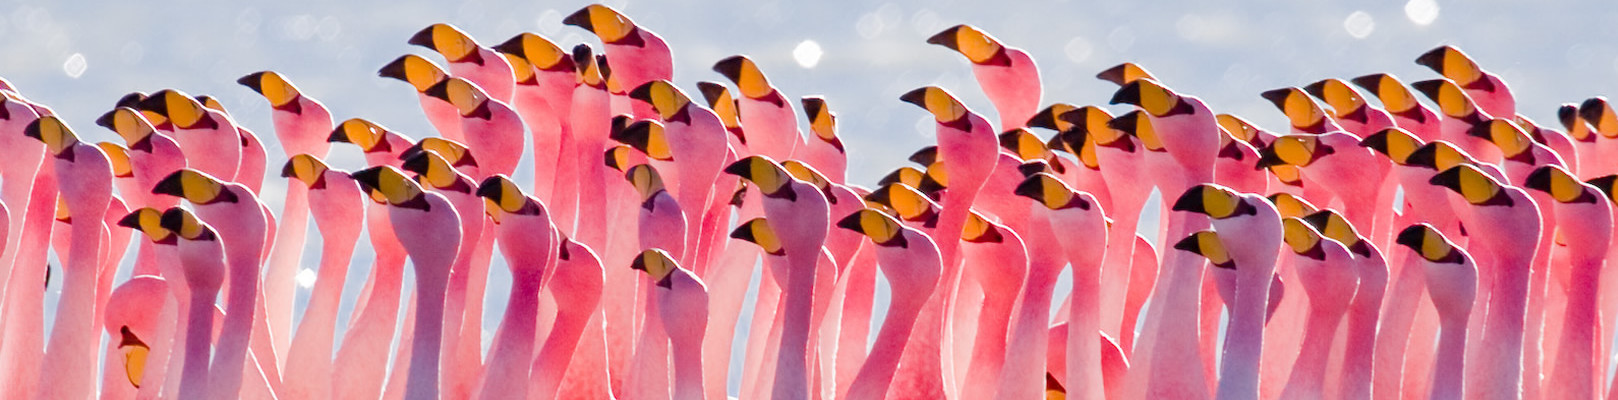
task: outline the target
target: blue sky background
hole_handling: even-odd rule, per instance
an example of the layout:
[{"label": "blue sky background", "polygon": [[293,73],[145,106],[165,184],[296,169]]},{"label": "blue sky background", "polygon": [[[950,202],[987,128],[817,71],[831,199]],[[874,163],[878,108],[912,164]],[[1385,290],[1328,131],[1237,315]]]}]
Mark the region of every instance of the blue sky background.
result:
[{"label": "blue sky background", "polygon": [[[1518,97],[1519,113],[1553,125],[1556,105],[1614,92],[1618,75],[1618,9],[1598,0],[1329,2],[1325,0],[1229,2],[1191,0],[1098,2],[1075,0],[1003,2],[931,1],[611,1],[607,2],[666,39],[675,51],[676,83],[691,91],[698,80],[723,81],[709,66],[732,54],[749,54],[787,96],[825,95],[836,112],[848,151],[851,182],[870,185],[888,170],[907,163],[902,156],[932,141],[928,114],[896,99],[903,92],[929,83],[947,87],[995,121],[963,58],[945,49],[925,44],[926,37],[956,23],[971,23],[1032,54],[1043,70],[1046,103],[1104,104],[1115,87],[1092,77],[1097,71],[1124,61],[1140,62],[1171,87],[1203,98],[1217,112],[1234,113],[1277,131],[1286,128],[1281,114],[1257,95],[1261,90],[1388,71],[1409,81],[1436,76],[1412,62],[1417,55],[1440,44],[1457,45],[1509,83]],[[124,93],[172,88],[218,97],[241,123],[258,132],[269,148],[272,168],[285,159],[272,133],[265,101],[234,81],[248,72],[278,70],[333,111],[337,120],[362,116],[418,138],[432,132],[406,83],[376,77],[376,69],[405,52],[439,57],[405,42],[416,31],[437,21],[456,24],[488,46],[524,31],[540,33],[566,47],[597,41],[585,31],[559,23],[562,17],[589,3],[571,0],[558,2],[282,1],[272,2],[181,1],[166,3],[87,1],[0,3],[0,73],[30,98],[51,106],[89,141],[117,141],[115,135],[91,123]],[[493,330],[506,301],[509,273],[495,265],[488,297],[488,329]],[[360,249],[349,278],[342,322],[369,271],[370,252]],[[356,148],[336,145],[328,161],[347,170],[364,165]],[[286,180],[270,177],[261,196],[278,211]],[[807,40],[816,43],[822,54],[809,68],[792,54]],[[311,268],[319,258],[314,224],[304,263]],[[46,312],[55,313],[55,286]]]}]

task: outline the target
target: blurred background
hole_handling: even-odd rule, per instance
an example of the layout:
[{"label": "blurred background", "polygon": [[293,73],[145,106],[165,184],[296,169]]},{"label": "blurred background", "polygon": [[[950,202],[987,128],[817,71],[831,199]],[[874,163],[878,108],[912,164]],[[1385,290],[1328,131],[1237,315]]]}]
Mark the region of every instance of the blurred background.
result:
[{"label": "blurred background", "polygon": [[[914,149],[932,143],[933,122],[927,113],[896,99],[904,92],[929,83],[947,87],[992,121],[997,120],[961,56],[924,39],[953,24],[970,23],[1033,55],[1042,69],[1046,103],[1104,104],[1116,87],[1093,77],[1101,70],[1124,61],[1140,63],[1177,91],[1202,97],[1217,112],[1235,113],[1272,130],[1286,130],[1285,119],[1258,94],[1264,90],[1379,72],[1393,73],[1409,81],[1437,76],[1412,62],[1420,53],[1442,44],[1456,45],[1512,85],[1521,114],[1554,126],[1556,105],[1618,91],[1617,7],[1590,0],[1329,2],[1320,0],[1229,2],[1185,0],[1151,2],[1059,0],[1006,2],[928,1],[606,1],[667,40],[675,53],[675,82],[693,94],[697,80],[723,81],[710,65],[733,54],[749,54],[787,96],[824,95],[839,115],[840,131],[848,150],[850,182],[871,186]],[[124,93],[172,88],[218,97],[237,120],[265,139],[273,168],[287,158],[274,139],[266,101],[234,80],[254,71],[274,70],[291,79],[307,95],[324,102],[338,120],[361,116],[417,138],[433,134],[407,84],[375,76],[377,68],[406,52],[443,59],[405,40],[433,22],[452,22],[488,46],[525,31],[544,35],[566,48],[579,43],[599,44],[587,31],[561,24],[562,18],[589,3],[581,1],[353,2],[283,0],[271,2],[0,2],[0,73],[31,99],[52,107],[88,141],[117,141],[115,135],[91,123]],[[487,330],[494,330],[507,296],[509,273],[495,265],[488,294]],[[370,252],[357,252],[339,321],[347,321],[354,298],[369,273]],[[335,146],[328,161],[343,169],[361,168],[363,161],[353,146]],[[286,179],[268,178],[261,197],[279,212]],[[319,250],[312,238],[303,264],[312,269]],[[299,284],[312,284],[313,271],[303,272]],[[517,180],[532,172],[525,159]],[[1141,230],[1156,230],[1151,214]],[[54,313],[56,286],[46,312]]]}]

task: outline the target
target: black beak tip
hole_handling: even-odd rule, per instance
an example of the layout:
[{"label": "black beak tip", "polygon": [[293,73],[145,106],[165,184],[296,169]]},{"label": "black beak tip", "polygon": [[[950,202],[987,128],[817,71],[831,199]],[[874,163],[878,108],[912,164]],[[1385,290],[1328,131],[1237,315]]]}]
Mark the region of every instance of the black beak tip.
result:
[{"label": "black beak tip", "polygon": [[408,44],[413,45],[420,46],[437,51],[433,43],[433,32],[435,28],[430,26],[417,32],[408,40]]},{"label": "black beak tip", "polygon": [[498,176],[491,176],[481,181],[475,194],[480,197],[498,201],[503,194],[503,186]]},{"label": "black beak tip", "polygon": [[447,90],[449,79],[444,79],[435,84],[427,89],[423,94],[446,101],[449,101]]},{"label": "black beak tip", "polygon": [[902,95],[899,100],[913,104],[919,107],[926,108],[925,100],[927,88],[918,88]]},{"label": "black beak tip", "polygon": [[1140,101],[1141,82],[1138,80],[1122,85],[1120,89],[1116,91],[1109,101],[1110,104],[1122,104],[1139,105]]},{"label": "black beak tip", "polygon": [[238,79],[236,82],[253,90],[258,93],[262,94],[262,77],[266,72],[255,72]]},{"label": "black beak tip", "polygon": [[1172,211],[1185,211],[1197,213],[1206,213],[1202,199],[1207,188],[1203,186],[1197,186],[1188,190],[1178,197],[1171,208]]},{"label": "black beak tip", "polygon": [[1381,74],[1371,74],[1350,79],[1351,83],[1374,94],[1378,92],[1382,76]]},{"label": "black beak tip", "polygon": [[582,8],[566,17],[562,20],[563,24],[567,25],[580,27],[589,30],[593,30],[592,23],[590,22],[589,11],[588,7]]},{"label": "black beak tip", "polygon": [[854,231],[863,234],[864,232],[860,222],[860,212],[855,212],[839,220],[836,224],[837,227]]},{"label": "black beak tip", "polygon": [[930,37],[926,41],[927,43],[947,47],[951,49],[956,49],[958,45],[957,46],[956,34],[962,26],[960,24],[946,29]]},{"label": "black beak tip", "polygon": [[740,70],[745,57],[740,55],[736,55],[721,60],[715,63],[712,69],[734,83],[740,79]]},{"label": "black beak tip", "polygon": [[1310,95],[1320,99],[1325,100],[1325,85],[1328,80],[1321,80],[1305,86],[1303,90]]}]

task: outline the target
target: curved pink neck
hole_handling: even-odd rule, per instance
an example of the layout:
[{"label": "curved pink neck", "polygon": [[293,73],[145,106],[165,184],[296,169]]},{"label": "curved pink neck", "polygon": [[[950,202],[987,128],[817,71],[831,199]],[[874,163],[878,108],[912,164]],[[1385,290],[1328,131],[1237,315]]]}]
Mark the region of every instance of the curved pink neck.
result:
[{"label": "curved pink neck", "polygon": [[335,339],[335,327],[341,293],[345,282],[357,235],[348,234],[341,237],[323,237],[321,257],[318,274],[302,319],[288,351],[285,378],[287,396],[314,399],[328,398],[331,394],[332,353]]},{"label": "curved pink neck", "polygon": [[910,293],[905,296],[895,295],[870,353],[849,387],[844,398],[853,400],[876,399],[884,398],[891,384],[919,315],[925,303],[925,295],[917,293]]},{"label": "curved pink neck", "polygon": [[482,398],[493,398],[515,393],[527,393],[529,366],[533,352],[533,344],[538,314],[538,298],[541,290],[539,270],[513,271],[513,285],[504,316],[496,340],[492,345],[481,388]]},{"label": "curved pink neck", "polygon": [[1316,309],[1312,309],[1309,314],[1303,342],[1291,376],[1281,397],[1298,399],[1323,398],[1325,394],[1324,379],[1331,346],[1337,327],[1342,319],[1342,313]]}]

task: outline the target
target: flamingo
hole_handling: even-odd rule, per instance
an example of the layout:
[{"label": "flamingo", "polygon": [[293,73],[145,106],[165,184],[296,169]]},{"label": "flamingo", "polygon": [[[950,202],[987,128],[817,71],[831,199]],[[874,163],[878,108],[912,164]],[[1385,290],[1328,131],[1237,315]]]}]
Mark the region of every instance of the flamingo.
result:
[{"label": "flamingo", "polygon": [[[1157,272],[1155,265],[1135,264],[1136,255],[1134,243],[1140,214],[1136,212],[1117,212],[1117,210],[1141,210],[1153,190],[1143,165],[1145,152],[1136,150],[1141,147],[1139,140],[1127,133],[1107,126],[1114,116],[1097,107],[1085,106],[1062,114],[1059,119],[1073,125],[1074,131],[1058,134],[1069,148],[1084,148],[1073,144],[1094,142],[1093,151],[1097,164],[1109,166],[1112,172],[1101,175],[1115,206],[1114,225],[1108,232],[1108,260],[1104,262],[1101,317],[1105,332],[1114,333],[1119,337],[1127,355],[1132,352],[1135,341],[1136,316],[1151,292]],[[1117,266],[1121,271],[1108,274],[1107,266]]]},{"label": "flamingo", "polygon": [[[1564,107],[1562,112],[1564,124],[1569,125],[1581,126],[1587,133],[1592,131],[1600,135],[1586,135],[1587,141],[1592,143],[1586,147],[1594,158],[1609,157],[1613,154],[1618,154],[1618,146],[1614,146],[1615,142],[1611,140],[1597,140],[1618,138],[1618,113],[1614,113],[1610,104],[1605,98],[1597,96],[1586,100],[1577,106],[1576,110],[1570,110]],[[1592,163],[1587,171],[1580,171],[1588,176],[1601,176],[1618,173],[1618,169],[1599,163]],[[1570,133],[1575,131],[1574,127],[1569,129]]]},{"label": "flamingo", "polygon": [[1309,316],[1303,344],[1292,373],[1281,395],[1283,399],[1323,398],[1326,394],[1325,381],[1330,347],[1343,314],[1349,309],[1358,283],[1357,277],[1352,269],[1343,267],[1342,263],[1352,257],[1347,249],[1339,242],[1322,236],[1312,227],[1300,219],[1289,217],[1282,220],[1285,240],[1295,264],[1301,285],[1309,297]]},{"label": "flamingo", "polygon": [[[0,129],[11,134],[0,135],[0,145],[18,150],[15,157],[0,165],[0,177],[4,178],[0,191],[0,199],[9,204],[17,215],[9,219],[7,228],[9,241],[4,245],[4,253],[0,255],[0,264],[6,265],[5,269],[0,271],[0,295],[7,292],[14,265],[25,265],[17,262],[19,247],[23,242],[24,217],[33,187],[35,174],[40,169],[45,153],[40,142],[16,134],[39,117],[32,105],[24,101],[13,90],[0,91],[0,121]],[[0,372],[0,376],[9,377],[13,375],[8,372]],[[14,342],[8,335],[5,341]],[[9,380],[5,383],[17,383]]]},{"label": "flamingo", "polygon": [[749,149],[759,154],[779,159],[800,158],[795,152],[804,143],[797,127],[796,113],[785,95],[771,85],[755,61],[744,55],[736,55],[718,61],[712,69],[737,85],[739,97],[735,101],[738,118],[748,124]]},{"label": "flamingo", "polygon": [[1282,234],[1280,214],[1272,203],[1255,194],[1240,194],[1218,185],[1204,184],[1192,188],[1176,199],[1171,209],[1208,215],[1215,230],[1227,232],[1210,238],[1205,235],[1189,236],[1176,244],[1175,248],[1203,255],[1217,267],[1221,258],[1229,258],[1228,267],[1235,270],[1233,303],[1229,305],[1231,318],[1227,333],[1218,389],[1218,398],[1259,398],[1260,363],[1265,333],[1264,326],[1268,319],[1272,286]]},{"label": "flamingo", "polygon": [[1027,274],[1026,250],[1017,234],[1005,226],[990,221],[975,213],[969,220],[963,240],[972,243],[967,246],[968,257],[977,260],[999,260],[999,263],[975,263],[967,272],[973,281],[982,286],[984,310],[978,324],[966,378],[962,382],[961,396],[968,398],[991,398],[999,386],[998,381],[1006,358],[1007,332],[1010,320]]},{"label": "flamingo", "polygon": [[[635,88],[651,81],[661,79],[666,80],[673,79],[673,65],[670,50],[662,37],[641,26],[611,7],[601,4],[591,4],[565,17],[563,23],[591,31],[603,44],[606,58],[614,67],[614,73],[625,88]],[[636,110],[635,115],[645,117],[650,116],[649,110]]]},{"label": "flamingo", "polygon": [[406,399],[426,399],[437,398],[439,387],[438,377],[443,305],[449,270],[461,241],[458,227],[462,224],[455,209],[443,195],[426,191],[395,168],[384,166],[369,168],[350,174],[362,187],[378,192],[387,200],[389,218],[393,226],[407,229],[396,229],[394,233],[409,255],[416,270],[417,282],[416,333],[413,340],[406,395]]},{"label": "flamingo", "polygon": [[[1015,194],[1035,200],[1043,208],[1035,207],[1034,219],[1047,219],[1051,230],[1074,233],[1057,235],[1058,241],[1072,263],[1074,271],[1073,293],[1069,326],[1070,332],[1099,332],[1100,328],[1097,313],[1098,304],[1099,266],[1104,256],[1106,242],[1080,239],[1106,237],[1105,213],[1092,195],[1073,190],[1055,176],[1045,173],[1037,173],[1031,175],[1015,188]],[[1080,389],[1074,396],[1081,398],[1100,399],[1104,395],[1099,343],[1087,334],[1071,334],[1067,346],[1067,375],[1064,386]],[[1027,309],[1025,304],[1023,319],[1040,313]],[[1045,323],[1042,317],[1033,322],[1024,321],[1020,324]],[[1002,390],[1001,397],[1010,394]]]},{"label": "flamingo", "polygon": [[883,274],[888,277],[893,291],[892,301],[871,352],[845,393],[839,397],[849,399],[882,399],[889,393],[895,372],[905,351],[918,316],[936,289],[942,270],[936,247],[929,236],[914,228],[904,226],[892,217],[874,209],[864,209],[839,220],[838,227],[855,231],[871,239]]},{"label": "flamingo", "polygon": [[203,104],[184,92],[167,89],[154,93],[137,104],[137,109],[162,115],[173,128],[174,137],[186,156],[189,167],[226,181],[235,181],[242,157],[241,140],[234,123],[222,112],[206,108]]},{"label": "flamingo", "polygon": [[590,249],[561,236],[555,270],[547,287],[557,303],[558,316],[550,335],[540,349],[531,367],[530,398],[548,400],[558,396],[558,390],[569,376],[589,376],[583,387],[562,388],[566,394],[609,396],[610,389],[606,371],[604,341],[599,304],[604,278],[599,259]]},{"label": "flamingo", "polygon": [[[639,217],[639,231],[640,247],[647,249],[673,248],[673,256],[678,258],[685,253],[684,244],[687,220],[681,204],[668,193],[658,172],[648,163],[629,168],[624,177],[633,183],[642,199]],[[668,339],[660,320],[648,316],[657,312],[661,304],[652,299],[653,291],[648,282],[640,281],[640,297],[646,302],[641,308],[646,313],[639,332],[630,374],[624,382],[633,397],[666,398],[670,393],[667,379],[668,357]]]},{"label": "flamingo", "polygon": [[411,37],[409,44],[425,47],[436,52],[445,57],[452,75],[473,81],[486,90],[489,96],[504,103],[511,101],[515,84],[513,68],[506,58],[493,50],[478,44],[474,39],[457,27],[443,23],[437,23],[424,28]]},{"label": "flamingo", "polygon": [[[560,162],[571,162],[564,156],[563,137],[569,135],[572,93],[577,85],[575,65],[569,53],[545,37],[531,33],[522,33],[493,48],[509,56],[518,77],[515,90],[510,102],[529,128],[534,159],[534,196],[548,204],[554,204],[553,191],[556,179],[572,179],[577,177],[557,175]],[[551,180],[539,177],[555,176]]]},{"label": "flamingo", "polygon": [[[257,369],[256,379],[271,377],[275,359],[273,349],[268,348],[269,333],[264,330],[260,300],[259,272],[268,225],[266,208],[245,185],[221,181],[198,170],[186,168],[167,176],[153,188],[152,193],[178,197],[197,205],[198,216],[212,222],[226,248],[226,261],[230,268],[230,289],[226,296],[226,317],[223,321],[221,337],[210,368],[210,395],[228,397],[242,393],[244,375],[236,373],[248,359],[251,346]],[[266,389],[254,384],[246,393],[259,393]],[[248,371],[253,372],[255,365],[249,365]]]},{"label": "flamingo", "polygon": [[1417,58],[1415,63],[1429,68],[1464,88],[1467,94],[1478,101],[1478,106],[1490,115],[1503,116],[1516,116],[1516,102],[1509,86],[1498,76],[1481,69],[1469,56],[1453,46],[1444,45],[1427,52]]},{"label": "flamingo", "polygon": [[[669,155],[678,160],[673,171],[677,175],[675,189],[676,197],[688,211],[687,232],[693,232],[682,245],[685,249],[684,260],[707,260],[706,247],[701,245],[718,239],[701,237],[697,232],[709,232],[720,223],[718,213],[727,209],[721,206],[708,208],[714,197],[713,188],[725,164],[728,145],[723,122],[711,111],[694,105],[685,94],[668,81],[655,80],[635,88],[630,94],[631,98],[650,104],[666,128],[666,141]],[[698,272],[703,271],[704,266],[696,266]]]},{"label": "flamingo", "polygon": [[[307,154],[317,157],[325,157],[330,148],[329,133],[334,127],[332,114],[322,103],[305,95],[282,75],[273,71],[261,71],[244,76],[236,81],[265,97],[271,107],[271,120],[275,127],[276,137],[287,155]],[[307,227],[310,202],[308,186],[289,185],[274,243],[270,251],[264,283],[269,323],[277,332],[290,332],[292,328],[293,300],[293,277],[301,261]],[[276,349],[279,354],[288,354],[293,335],[281,335],[276,338]],[[243,138],[253,138],[248,133]]]},{"label": "flamingo", "polygon": [[[1212,371],[1212,354],[1199,351],[1202,345],[1212,346],[1212,337],[1199,345],[1198,332],[1217,329],[1217,324],[1202,323],[1201,329],[1159,326],[1162,320],[1177,324],[1204,320],[1199,317],[1195,297],[1202,282],[1201,260],[1175,252],[1165,252],[1162,263],[1165,270],[1158,278],[1156,303],[1165,305],[1148,310],[1145,329],[1148,335],[1137,342],[1137,350],[1144,350],[1145,358],[1134,356],[1135,366],[1141,373],[1131,373],[1126,383],[1126,397],[1143,390],[1156,395],[1204,397],[1213,383],[1206,378]],[[1167,193],[1182,192],[1193,184],[1212,181],[1211,171],[1218,149],[1217,118],[1199,98],[1179,94],[1151,79],[1138,79],[1125,85],[1116,92],[1110,102],[1136,105],[1151,121],[1152,131],[1157,137],[1142,135],[1142,144],[1150,151],[1162,146],[1163,152],[1148,151],[1146,157],[1148,173],[1158,176],[1159,190]],[[1169,237],[1182,237],[1205,227],[1206,221],[1171,216],[1158,233]],[[1188,363],[1176,363],[1153,358],[1185,354],[1203,354],[1203,368],[1194,368]],[[1108,123],[1116,129],[1127,126],[1115,124],[1119,119],[1130,121],[1127,115]],[[1166,309],[1187,315],[1161,315]],[[1199,332],[1210,337],[1214,332]]]},{"label": "flamingo", "polygon": [[1378,98],[1384,110],[1389,113],[1397,126],[1410,132],[1425,141],[1440,139],[1441,120],[1439,114],[1418,101],[1410,89],[1392,75],[1383,73],[1366,75],[1349,80]]},{"label": "flamingo", "polygon": [[72,225],[70,247],[65,258],[64,269],[63,303],[59,306],[51,336],[45,349],[47,355],[42,361],[40,379],[35,396],[46,398],[80,398],[89,396],[94,384],[95,346],[94,316],[97,282],[102,266],[99,248],[103,245],[101,220],[111,201],[112,166],[98,146],[81,142],[70,128],[54,116],[44,116],[29,124],[24,130],[25,135],[45,143],[45,147],[54,160],[53,168],[61,180],[60,189],[69,217],[85,222]]},{"label": "flamingo", "polygon": [[481,332],[481,307],[487,280],[487,264],[479,262],[474,253],[481,241],[493,241],[493,237],[484,238],[483,201],[474,193],[479,184],[458,170],[443,154],[462,162],[470,160],[467,151],[446,140],[430,142],[424,139],[418,152],[409,150],[401,168],[416,174],[416,180],[423,186],[445,196],[455,208],[461,219],[462,240],[453,263],[446,291],[445,315],[447,320],[455,322],[444,327],[442,349],[451,356],[442,357],[442,368],[449,372],[442,378],[444,390],[453,396],[470,397],[477,384],[476,380],[480,369],[481,334],[462,344],[463,332]]},{"label": "flamingo", "polygon": [[1031,56],[1021,49],[1004,45],[1001,41],[978,28],[970,25],[956,25],[929,37],[928,43],[947,47],[966,57],[972,64],[973,73],[987,97],[991,100],[1000,116],[1000,130],[1007,130],[1021,126],[1038,112],[1041,96],[1039,69]]},{"label": "flamingo", "polygon": [[1431,225],[1419,224],[1408,227],[1398,235],[1397,243],[1408,248],[1422,260],[1424,272],[1429,283],[1427,287],[1441,316],[1443,326],[1438,351],[1437,364],[1433,369],[1430,399],[1462,399],[1464,386],[1463,381],[1464,347],[1467,340],[1467,326],[1477,286],[1477,267],[1470,256]]},{"label": "flamingo", "polygon": [[178,384],[180,398],[204,398],[212,381],[209,357],[213,338],[214,302],[226,277],[225,251],[219,236],[210,225],[197,219],[195,215],[181,208],[171,208],[163,212],[160,222],[163,228],[173,232],[177,245],[177,249],[190,294],[186,333],[184,370]]},{"label": "flamingo", "polygon": [[1442,115],[1439,132],[1440,138],[1454,142],[1469,153],[1486,162],[1497,163],[1503,158],[1500,152],[1486,140],[1468,135],[1467,132],[1475,126],[1492,118],[1492,114],[1485,113],[1463,89],[1454,82],[1446,79],[1436,79],[1411,83],[1412,87],[1439,105],[1439,111]]},{"label": "flamingo", "polygon": [[492,212],[502,252],[512,270],[514,286],[508,305],[505,319],[501,323],[496,339],[492,346],[488,367],[478,392],[485,398],[493,398],[516,393],[528,393],[528,374],[533,355],[534,328],[539,295],[543,283],[541,278],[553,264],[558,246],[553,236],[555,230],[541,202],[523,193],[513,182],[501,175],[494,175],[479,184],[478,196],[499,206]]},{"label": "flamingo", "polygon": [[[162,363],[149,364],[153,354],[168,352],[169,343],[163,342],[160,314],[170,312],[162,305],[167,301],[169,286],[163,278],[150,275],[137,275],[112,290],[108,298],[104,326],[109,336],[116,339],[109,342],[103,369],[102,399],[134,399],[144,383],[155,384],[162,381]],[[147,373],[154,371],[158,373],[147,382]],[[145,340],[154,341],[150,345]]]},{"label": "flamingo", "polygon": [[786,297],[783,308],[784,320],[780,349],[782,355],[772,387],[773,397],[807,398],[809,391],[807,370],[809,330],[814,286],[818,259],[829,228],[829,206],[827,197],[818,188],[793,178],[777,163],[765,156],[751,156],[727,166],[724,171],[753,183],[764,197],[763,203],[765,214],[780,235],[789,265],[789,277],[783,286]]},{"label": "flamingo", "polygon": [[1612,240],[1612,204],[1601,200],[1601,190],[1580,181],[1565,169],[1559,166],[1549,165],[1537,169],[1526,178],[1524,188],[1546,193],[1553,201],[1545,206],[1557,208],[1555,223],[1563,236],[1569,240],[1569,254],[1572,262],[1567,275],[1555,277],[1568,292],[1567,306],[1557,354],[1552,355],[1553,362],[1544,386],[1547,398],[1596,398],[1601,387],[1597,377],[1596,360],[1592,355],[1597,349],[1597,315],[1599,268]]},{"label": "flamingo", "polygon": [[1433,177],[1429,183],[1450,189],[1473,207],[1467,221],[1477,246],[1493,249],[1490,259],[1496,263],[1485,323],[1485,333],[1481,339],[1477,373],[1468,376],[1467,391],[1477,390],[1482,395],[1519,393],[1523,386],[1522,370],[1524,361],[1522,357],[1529,267],[1535,252],[1533,242],[1515,239],[1521,237],[1537,237],[1542,227],[1537,206],[1522,189],[1505,185],[1473,165],[1460,165],[1446,170]]},{"label": "flamingo", "polygon": [[431,124],[443,137],[458,141],[464,138],[457,115],[456,107],[443,101],[431,98],[425,92],[434,85],[448,78],[450,75],[435,63],[420,56],[408,53],[388,63],[379,70],[379,76],[403,81],[411,85],[416,92],[423,112]]},{"label": "flamingo", "polygon": [[826,174],[828,179],[835,183],[842,183],[846,180],[847,158],[843,142],[838,136],[836,121],[836,114],[831,111],[825,98],[820,96],[805,96],[800,101],[814,139],[807,141],[803,149],[805,153],[800,158]]},{"label": "flamingo", "polygon": [[674,400],[697,400],[704,399],[701,347],[703,333],[707,323],[708,298],[706,285],[698,277],[679,266],[671,255],[659,249],[648,249],[633,260],[632,269],[643,271],[656,282],[655,299],[659,304],[657,309],[671,347],[674,361]]},{"label": "flamingo", "polygon": [[[387,347],[393,340],[397,317],[401,283],[406,254],[395,233],[380,195],[371,190],[364,191],[372,196],[367,205],[366,216],[367,236],[376,255],[371,277],[356,304],[350,327],[344,334],[343,344],[336,353],[333,365],[356,365],[361,367],[335,369],[331,382],[346,382],[342,385],[332,385],[332,398],[374,398],[380,396],[386,376]],[[410,147],[409,139],[375,123],[356,118],[345,121],[331,134],[330,141],[355,143],[364,150],[367,164],[373,166],[395,166],[402,163],[398,156]]]},{"label": "flamingo", "polygon": [[282,176],[297,180],[308,191],[310,210],[321,233],[322,249],[318,275],[301,323],[298,327],[287,355],[286,396],[319,399],[329,398],[332,393],[332,357],[336,318],[341,292],[364,219],[364,195],[347,172],[331,168],[318,158],[308,154],[300,154],[292,157],[283,168]]},{"label": "flamingo", "polygon": [[1338,392],[1341,397],[1363,399],[1372,397],[1373,359],[1378,322],[1389,274],[1387,261],[1379,250],[1357,232],[1352,224],[1336,211],[1327,209],[1301,218],[1319,230],[1321,234],[1342,244],[1353,254],[1352,264],[1360,282],[1345,317],[1346,325],[1341,335],[1344,340],[1341,365],[1334,365],[1330,367],[1339,380]]}]

